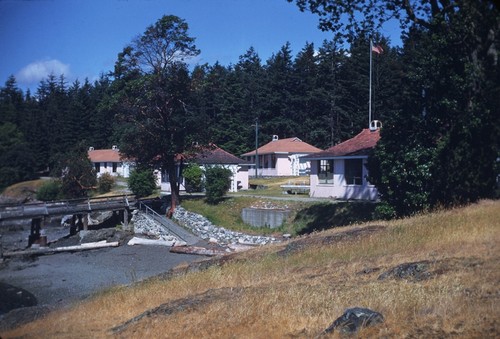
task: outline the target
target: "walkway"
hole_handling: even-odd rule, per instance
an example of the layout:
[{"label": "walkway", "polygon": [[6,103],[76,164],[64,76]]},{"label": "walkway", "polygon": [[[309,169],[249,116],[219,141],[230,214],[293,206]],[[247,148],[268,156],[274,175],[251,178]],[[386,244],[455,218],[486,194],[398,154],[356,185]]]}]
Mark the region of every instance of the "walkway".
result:
[{"label": "walkway", "polygon": [[32,219],[53,216],[71,215],[89,213],[99,211],[112,211],[128,209],[136,203],[135,196],[121,195],[119,196],[114,196],[98,198],[90,198],[65,200],[27,204],[10,204],[0,205],[0,226],[3,221],[12,220]]}]

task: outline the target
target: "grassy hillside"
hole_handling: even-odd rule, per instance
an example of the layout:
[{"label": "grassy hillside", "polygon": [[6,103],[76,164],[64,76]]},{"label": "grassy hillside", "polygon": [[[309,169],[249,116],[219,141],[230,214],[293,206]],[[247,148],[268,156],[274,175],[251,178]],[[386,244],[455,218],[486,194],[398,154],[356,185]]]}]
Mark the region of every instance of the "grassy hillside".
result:
[{"label": "grassy hillside", "polygon": [[[436,337],[491,338],[500,336],[500,248],[500,201],[484,201],[473,206],[387,222],[375,222],[318,232],[281,244],[261,248],[224,258],[215,265],[198,264],[199,268],[179,267],[174,273],[129,287],[118,287],[99,294],[91,299],[49,314],[43,318],[9,332],[0,334],[4,338],[14,337],[45,338],[68,337],[179,338],[315,338],[349,307],[367,307],[382,313],[385,318],[385,323],[360,331],[359,336],[365,338],[425,338]],[[417,274],[401,278],[397,275],[386,274],[386,280],[379,277],[398,265],[416,262],[421,269]]]},{"label": "grassy hillside", "polygon": [[45,181],[44,179],[36,179],[38,180],[27,181],[15,184],[5,188],[3,192],[0,193],[3,195],[6,200],[10,200],[18,202],[23,202],[32,200],[36,199],[36,192]]},{"label": "grassy hillside", "polygon": [[[229,197],[217,205],[210,205],[205,202],[203,197],[183,198],[181,205],[186,209],[204,216],[214,224],[229,229],[251,233],[268,234],[274,233],[307,234],[316,231],[372,220],[376,204],[370,202],[310,201],[276,200],[266,197],[256,197]],[[291,215],[281,227],[272,229],[266,227],[260,228],[254,228],[243,223],[241,216],[242,208],[251,207],[286,209],[291,211]]]}]

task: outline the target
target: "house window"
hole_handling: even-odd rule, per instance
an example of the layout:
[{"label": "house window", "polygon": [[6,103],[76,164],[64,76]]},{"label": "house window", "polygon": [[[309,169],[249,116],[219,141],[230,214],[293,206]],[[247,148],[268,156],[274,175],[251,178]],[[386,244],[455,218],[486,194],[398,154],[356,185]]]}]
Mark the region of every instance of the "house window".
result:
[{"label": "house window", "polygon": [[276,168],[276,165],[277,159],[275,154],[272,154],[271,157],[271,168],[274,169]]},{"label": "house window", "polygon": [[104,162],[104,169],[107,169],[107,162]]},{"label": "house window", "polygon": [[96,162],[95,165],[95,169],[98,174],[100,171],[100,162]]},{"label": "house window", "polygon": [[114,162],[112,164],[112,172],[115,173],[117,172],[117,164],[118,163]]},{"label": "house window", "polygon": [[345,160],[345,172],[346,184],[349,185],[362,185],[363,181],[362,179],[363,163],[362,159],[349,159]]},{"label": "house window", "polygon": [[333,160],[319,160],[318,163],[318,175],[319,183],[322,184],[333,184]]}]

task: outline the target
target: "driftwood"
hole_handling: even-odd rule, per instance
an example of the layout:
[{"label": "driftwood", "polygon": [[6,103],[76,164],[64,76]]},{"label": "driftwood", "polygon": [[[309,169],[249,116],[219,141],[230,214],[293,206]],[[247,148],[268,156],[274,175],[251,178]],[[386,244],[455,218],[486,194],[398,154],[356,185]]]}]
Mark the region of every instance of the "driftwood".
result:
[{"label": "driftwood", "polygon": [[3,255],[5,257],[19,256],[26,255],[40,255],[54,253],[62,252],[81,251],[95,249],[110,247],[115,247],[119,246],[119,242],[106,242],[106,240],[90,243],[85,243],[80,245],[68,246],[54,248],[44,247],[36,248],[32,248],[27,250],[19,251],[4,252]]},{"label": "driftwood", "polygon": [[188,254],[192,254],[210,256],[225,255],[229,253],[224,250],[220,249],[208,249],[203,247],[189,246],[175,246],[170,249],[170,252],[175,253]]},{"label": "driftwood", "polygon": [[172,240],[170,241],[164,240],[137,238],[139,237],[133,237],[128,243],[128,245],[156,245],[172,247],[173,246],[182,246],[186,245],[186,242],[182,241]]}]

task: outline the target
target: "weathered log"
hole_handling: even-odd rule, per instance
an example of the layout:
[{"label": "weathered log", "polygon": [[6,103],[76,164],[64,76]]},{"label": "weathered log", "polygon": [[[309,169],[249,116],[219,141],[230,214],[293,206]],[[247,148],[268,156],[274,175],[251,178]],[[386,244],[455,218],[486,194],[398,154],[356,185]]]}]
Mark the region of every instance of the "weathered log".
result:
[{"label": "weathered log", "polygon": [[36,248],[32,248],[27,250],[19,251],[4,252],[3,255],[5,257],[19,256],[26,255],[40,255],[53,253],[73,251],[79,251],[95,249],[110,247],[115,247],[119,246],[119,242],[106,242],[106,240],[90,243],[85,243],[80,245],[59,247],[55,248],[44,247]]},{"label": "weathered log", "polygon": [[165,240],[153,239],[146,239],[137,237],[133,237],[128,243],[128,245],[156,245],[172,247],[173,246],[182,246],[186,245],[186,242],[182,241],[174,240],[169,241]]},{"label": "weathered log", "polygon": [[192,254],[210,256],[225,255],[229,253],[224,250],[220,249],[209,249],[201,247],[191,246],[175,246],[170,249],[170,252],[175,253],[188,254]]}]

